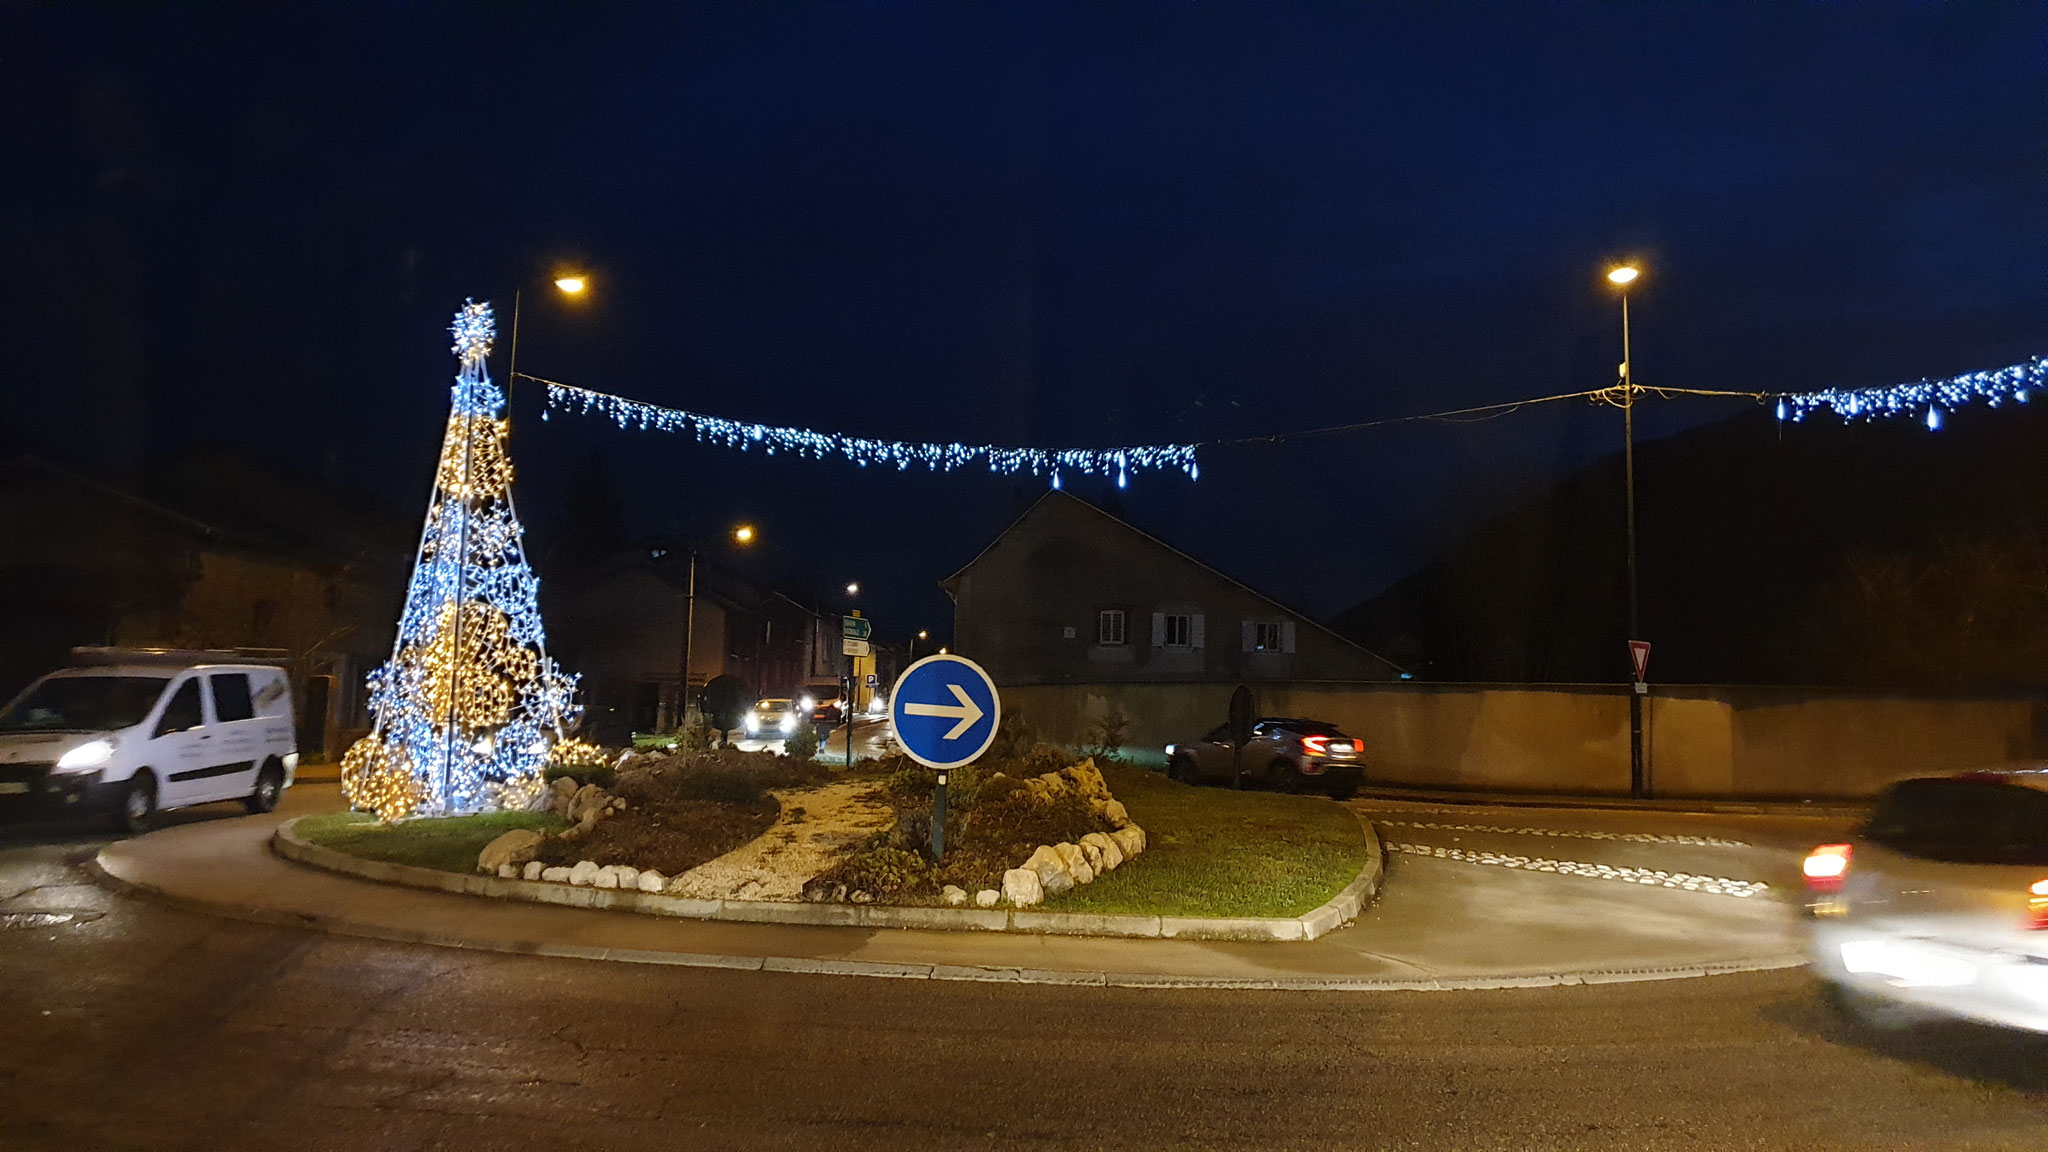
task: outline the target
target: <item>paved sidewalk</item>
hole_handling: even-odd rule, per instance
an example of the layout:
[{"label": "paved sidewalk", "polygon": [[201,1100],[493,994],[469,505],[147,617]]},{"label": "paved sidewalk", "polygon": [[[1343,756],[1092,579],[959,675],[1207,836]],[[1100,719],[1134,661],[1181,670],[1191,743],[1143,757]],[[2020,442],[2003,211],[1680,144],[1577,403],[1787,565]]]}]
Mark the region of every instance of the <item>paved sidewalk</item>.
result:
[{"label": "paved sidewalk", "polygon": [[[1417,862],[1409,894],[1375,904],[1354,925],[1312,942],[1260,943],[1114,939],[710,922],[512,902],[394,887],[292,864],[269,851],[270,834],[284,818],[339,807],[338,788],[314,785],[292,790],[277,815],[198,821],[107,846],[97,858],[101,874],[115,884],[207,913],[373,938],[500,951],[640,962],[898,977],[1159,986],[1297,987],[1343,989],[1507,987],[1701,974],[1792,964],[1789,910],[1774,903],[1596,885],[1545,885],[1535,876],[1432,875],[1429,861]],[[1696,924],[1674,927],[1686,910],[1700,917]]]}]

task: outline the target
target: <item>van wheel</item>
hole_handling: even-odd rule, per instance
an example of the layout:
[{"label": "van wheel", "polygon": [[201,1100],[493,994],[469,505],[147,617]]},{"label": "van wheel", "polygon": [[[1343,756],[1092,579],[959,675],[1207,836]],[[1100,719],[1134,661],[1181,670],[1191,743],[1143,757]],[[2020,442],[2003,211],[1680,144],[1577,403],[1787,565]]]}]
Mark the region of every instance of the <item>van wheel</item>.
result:
[{"label": "van wheel", "polygon": [[281,766],[275,760],[267,762],[259,772],[252,794],[244,798],[245,807],[251,814],[262,814],[274,811],[278,805],[283,787],[283,774]]},{"label": "van wheel", "polygon": [[1198,783],[1196,769],[1192,758],[1184,755],[1177,755],[1169,760],[1167,775],[1170,779],[1183,784],[1192,785]]},{"label": "van wheel", "polygon": [[131,835],[140,835],[149,831],[157,811],[157,787],[153,775],[146,770],[135,774],[123,794],[119,819],[120,827]]}]

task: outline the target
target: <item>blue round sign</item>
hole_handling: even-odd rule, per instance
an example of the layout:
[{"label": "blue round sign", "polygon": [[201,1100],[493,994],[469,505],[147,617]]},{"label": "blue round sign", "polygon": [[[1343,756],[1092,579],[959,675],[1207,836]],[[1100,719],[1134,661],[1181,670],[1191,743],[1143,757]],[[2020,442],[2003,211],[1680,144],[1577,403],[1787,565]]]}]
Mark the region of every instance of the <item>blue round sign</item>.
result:
[{"label": "blue round sign", "polygon": [[1001,718],[998,692],[986,672],[971,660],[948,654],[929,656],[914,663],[898,678],[891,695],[891,720],[897,740],[908,756],[932,768],[947,769],[969,763],[981,755],[993,740]]}]

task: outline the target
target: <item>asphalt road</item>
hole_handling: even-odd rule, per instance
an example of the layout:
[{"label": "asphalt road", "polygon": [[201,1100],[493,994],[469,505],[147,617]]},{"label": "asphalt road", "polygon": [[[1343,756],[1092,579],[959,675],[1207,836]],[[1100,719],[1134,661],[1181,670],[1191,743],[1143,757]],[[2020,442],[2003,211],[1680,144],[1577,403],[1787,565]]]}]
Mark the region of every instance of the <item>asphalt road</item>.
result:
[{"label": "asphalt road", "polygon": [[[77,835],[0,839],[0,913],[73,912],[62,924],[8,915],[0,939],[0,1148],[447,1148],[1334,1148],[1605,1149],[2048,1148],[2048,1040],[1958,1025],[1874,1035],[1837,1021],[1798,970],[1659,982],[1477,992],[1264,993],[939,983],[663,968],[390,945],[214,919],[104,892],[79,868],[95,842]],[[1513,833],[1413,829],[1455,844]],[[1539,826],[1542,820],[1416,818],[1412,822]],[[1581,842],[1639,854],[1655,844]],[[1478,884],[1502,869],[1466,864]]]}]

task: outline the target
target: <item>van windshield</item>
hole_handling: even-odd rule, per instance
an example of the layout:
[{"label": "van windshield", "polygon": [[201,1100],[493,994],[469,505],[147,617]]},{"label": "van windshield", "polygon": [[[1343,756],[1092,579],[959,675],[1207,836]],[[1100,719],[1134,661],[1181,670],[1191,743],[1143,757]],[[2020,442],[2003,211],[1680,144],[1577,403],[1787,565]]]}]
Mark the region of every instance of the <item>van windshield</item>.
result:
[{"label": "van windshield", "polygon": [[1865,832],[1872,841],[1908,855],[1942,862],[2048,866],[2048,792],[1993,780],[1962,778],[1936,778],[1902,782],[1891,789],[1879,803]]},{"label": "van windshield", "polygon": [[93,732],[125,728],[143,721],[166,685],[168,678],[144,676],[68,676],[46,680],[34,686],[0,712],[0,732],[78,731]]}]

